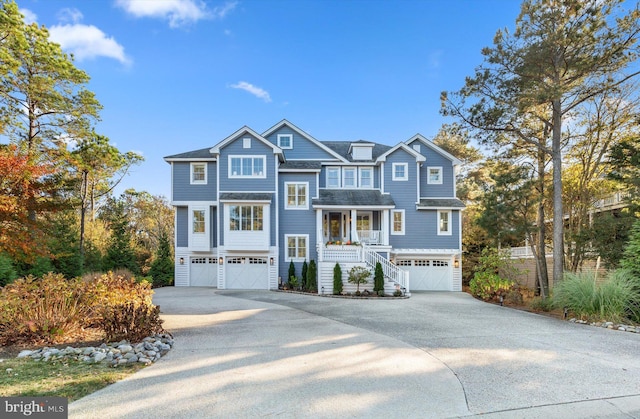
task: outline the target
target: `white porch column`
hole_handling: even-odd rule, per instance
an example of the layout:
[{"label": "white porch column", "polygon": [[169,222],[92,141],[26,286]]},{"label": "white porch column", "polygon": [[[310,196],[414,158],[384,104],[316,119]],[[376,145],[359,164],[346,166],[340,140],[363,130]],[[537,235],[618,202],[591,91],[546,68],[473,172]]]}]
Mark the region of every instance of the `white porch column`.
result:
[{"label": "white porch column", "polygon": [[[323,226],[322,209],[316,209],[316,243],[314,244],[317,248],[319,244],[322,244],[324,240],[323,233]],[[322,249],[318,248],[318,261],[320,262],[322,259]]]},{"label": "white porch column", "polygon": [[385,245],[389,245],[389,233],[390,235],[389,226],[389,211],[390,210],[386,209],[382,211],[382,244]]},{"label": "white porch column", "polygon": [[[357,236],[357,210],[353,209],[352,209],[350,213],[350,231],[351,229],[350,237],[350,241],[354,241]],[[360,240],[360,238],[357,239]]]}]

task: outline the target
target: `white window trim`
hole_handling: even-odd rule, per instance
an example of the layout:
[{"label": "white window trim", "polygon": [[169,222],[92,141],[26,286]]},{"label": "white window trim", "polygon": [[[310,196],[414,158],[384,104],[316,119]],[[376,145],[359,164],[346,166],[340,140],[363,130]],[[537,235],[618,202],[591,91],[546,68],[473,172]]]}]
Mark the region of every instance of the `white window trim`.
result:
[{"label": "white window trim", "polygon": [[[234,179],[244,178],[245,179],[258,179],[258,178],[262,179],[266,178],[267,167],[266,156],[262,155],[228,155],[228,177]],[[262,175],[232,175],[232,159],[237,158],[243,159],[244,158],[261,159],[263,162],[263,170]]]},{"label": "white window trim", "polygon": [[[285,257],[285,262],[302,262],[308,260],[309,252],[309,234],[284,234],[284,240],[286,252]],[[305,237],[305,257],[303,258],[297,257],[297,256],[293,258],[289,257],[288,250],[289,252],[288,242],[289,238],[293,238],[292,237],[296,239],[296,256],[298,253],[298,237]]]},{"label": "white window trim", "polygon": [[[358,172],[356,167],[343,167],[342,172],[342,183],[343,181],[342,187],[345,188],[351,189],[359,187],[358,186]],[[349,186],[347,186],[345,181],[346,177],[345,174],[348,170],[353,172],[353,180],[354,184]]]},{"label": "white window trim", "polygon": [[[403,209],[399,210],[391,210],[390,213],[390,234],[393,235],[405,235],[405,222],[406,224],[405,215],[405,211],[406,210]],[[394,214],[396,213],[401,213],[402,215],[402,227],[401,231],[395,231],[394,228]]]},{"label": "white window trim", "polygon": [[[451,236],[452,234],[452,211],[448,210],[438,210],[437,213],[437,235],[441,236],[444,235]],[[448,230],[446,231],[442,231],[440,227],[441,214],[442,214],[444,213],[448,214]]]},{"label": "white window trim", "polygon": [[[359,187],[364,188],[370,189],[374,188],[374,173],[373,168],[368,167],[364,167],[359,169],[359,176],[358,181]],[[369,171],[371,174],[370,178],[371,184],[372,185],[367,186],[363,185],[362,180],[362,172],[364,171]]]},{"label": "white window trim", "polygon": [[[408,181],[408,163],[392,163],[392,180],[395,181]],[[404,168],[404,176],[402,177],[397,177],[396,174],[396,167],[398,167],[399,166],[403,166]]]},{"label": "white window trim", "polygon": [[[442,184],[443,182],[443,167],[429,166],[427,168],[427,184]],[[432,169],[436,169],[439,170],[440,175],[439,177],[439,181],[432,181],[431,178],[430,173]]]},{"label": "white window trim", "polygon": [[251,147],[251,139],[250,137],[247,137],[243,138],[243,148],[246,149],[250,149]]},{"label": "white window trim", "polygon": [[[287,210],[309,210],[309,182],[285,182],[284,185],[284,208]],[[288,189],[289,185],[305,185],[305,205],[298,205],[290,206],[288,202]],[[297,198],[297,192],[296,194],[296,200]]]},{"label": "white window trim", "polygon": [[[226,226],[226,230],[232,234],[242,233],[247,232],[261,232],[265,230],[266,217],[265,216],[265,205],[249,203],[241,203],[235,204],[228,204],[229,211],[228,209],[229,216],[225,218]],[[253,229],[253,207],[258,207],[262,208],[262,230]],[[239,207],[240,221],[239,230],[231,230],[231,207],[235,206]],[[242,229],[242,207],[251,207],[251,229]]]},{"label": "white window trim", "polygon": [[[195,208],[191,208],[191,215],[190,219],[191,229],[191,234],[205,235],[207,232],[207,212],[205,208],[193,207]],[[196,220],[195,213],[202,213],[203,217],[203,231],[195,231],[195,224]]]},{"label": "white window trim", "polygon": [[[331,167],[327,167],[326,172],[326,180],[325,178],[326,184],[326,188],[340,188],[341,184],[341,168],[338,166],[329,166]],[[329,185],[329,174],[330,170],[336,170],[338,174],[338,182],[337,186],[333,186]]]},{"label": "white window trim", "polygon": [[[278,134],[277,137],[277,141],[278,147],[280,147],[282,149],[293,149],[293,134]],[[289,138],[289,146],[284,147],[286,146],[281,145],[281,138],[284,138],[287,137]]]},{"label": "white window trim", "polygon": [[[200,185],[207,184],[208,174],[207,172],[208,164],[204,162],[192,162],[190,165],[190,184],[195,185]],[[196,166],[203,166],[204,168],[204,180],[194,180],[194,167]]]}]

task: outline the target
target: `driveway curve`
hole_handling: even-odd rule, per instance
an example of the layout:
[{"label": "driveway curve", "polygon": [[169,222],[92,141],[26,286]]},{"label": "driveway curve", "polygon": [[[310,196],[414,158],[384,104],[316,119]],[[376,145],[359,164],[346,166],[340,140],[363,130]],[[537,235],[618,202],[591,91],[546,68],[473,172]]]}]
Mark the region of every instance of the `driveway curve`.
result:
[{"label": "driveway curve", "polygon": [[482,303],[463,293],[417,293],[405,300],[353,300],[317,297],[266,291],[243,291],[169,287],[156,290],[154,302],[160,305],[165,328],[177,339],[171,352],[153,365],[117,383],[70,404],[70,417],[86,418],[289,417],[432,417],[436,418],[481,416],[493,418],[559,417],[640,417],[640,335],[574,324],[534,314]]}]

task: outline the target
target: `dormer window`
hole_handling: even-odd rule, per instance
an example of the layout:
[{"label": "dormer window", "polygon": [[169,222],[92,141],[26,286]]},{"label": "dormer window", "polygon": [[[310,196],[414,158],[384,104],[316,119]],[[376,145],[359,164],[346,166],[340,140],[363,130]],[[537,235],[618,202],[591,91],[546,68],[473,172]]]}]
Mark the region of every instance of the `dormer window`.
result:
[{"label": "dormer window", "polygon": [[350,152],[353,160],[368,160],[368,161],[372,160],[372,152],[374,144],[366,142],[361,141],[356,143],[352,143],[350,147]]},{"label": "dormer window", "polygon": [[277,138],[278,146],[279,147],[283,149],[292,149],[293,147],[293,135],[291,134],[278,134]]}]

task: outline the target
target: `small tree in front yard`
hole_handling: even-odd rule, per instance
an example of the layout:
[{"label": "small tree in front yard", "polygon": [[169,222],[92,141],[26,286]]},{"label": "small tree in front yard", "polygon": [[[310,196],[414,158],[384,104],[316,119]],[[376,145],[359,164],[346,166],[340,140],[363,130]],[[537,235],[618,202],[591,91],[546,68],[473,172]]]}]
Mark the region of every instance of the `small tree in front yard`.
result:
[{"label": "small tree in front yard", "polygon": [[305,290],[308,290],[308,284],[307,280],[308,266],[306,259],[303,263],[301,273],[301,280],[303,288],[305,288]]},{"label": "small tree in front yard", "polygon": [[343,290],[342,272],[339,263],[335,263],[337,264],[334,266],[333,275],[333,293],[334,295],[338,295],[342,294]]},{"label": "small tree in front yard", "polygon": [[355,266],[350,269],[348,279],[349,283],[352,283],[357,285],[356,295],[360,295],[359,286],[361,284],[367,283],[368,279],[371,275],[371,272],[367,269],[361,266]]},{"label": "small tree in front yard", "polygon": [[375,267],[374,280],[374,289],[373,287],[374,292],[378,293],[380,292],[384,292],[384,275],[382,267],[380,262],[377,262]]},{"label": "small tree in front yard", "polygon": [[310,292],[317,292],[317,268],[316,264],[314,260],[310,260],[309,266],[307,274],[307,290]]}]

